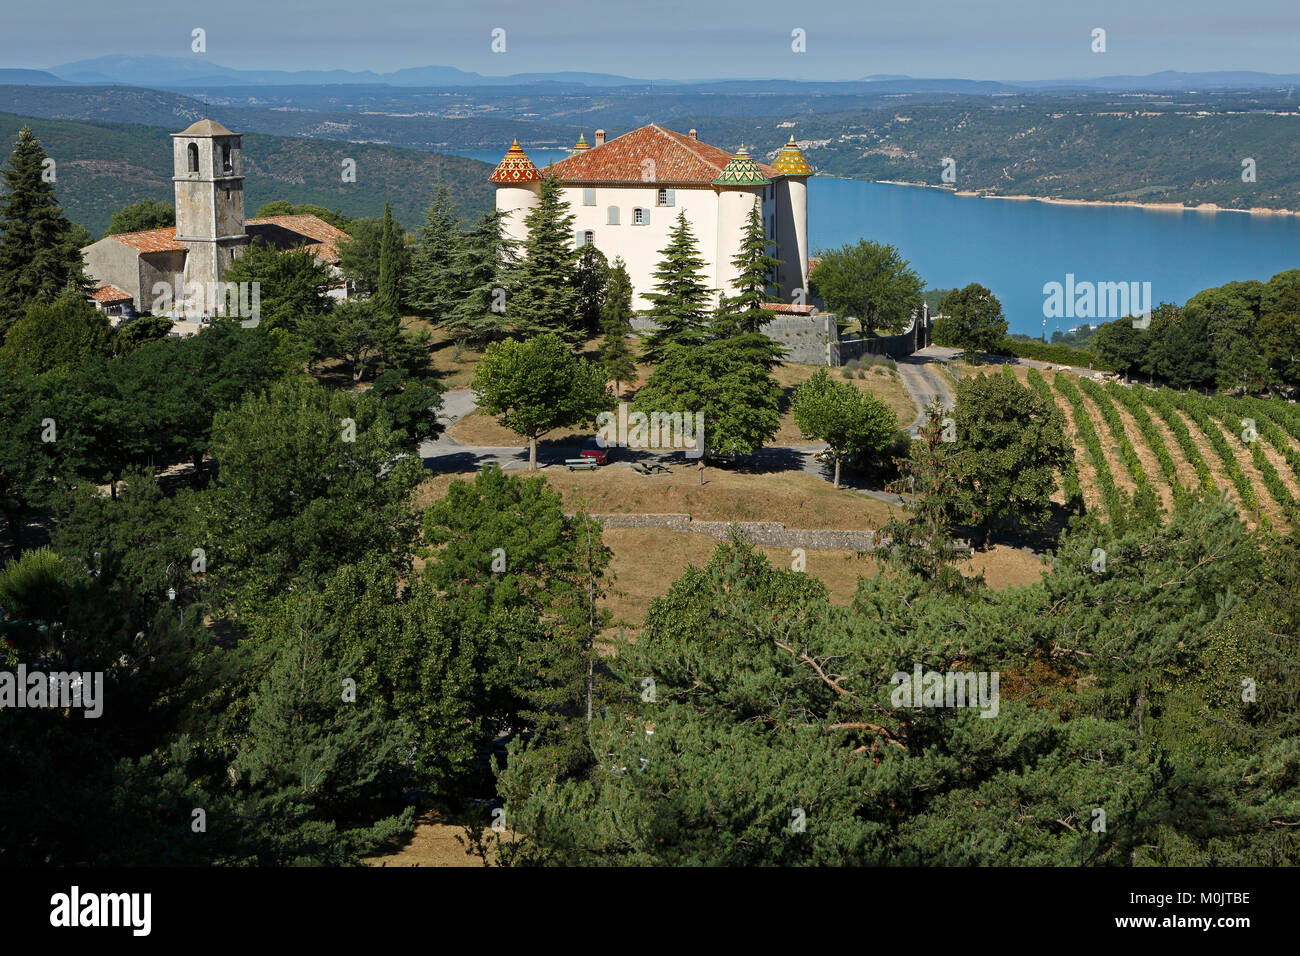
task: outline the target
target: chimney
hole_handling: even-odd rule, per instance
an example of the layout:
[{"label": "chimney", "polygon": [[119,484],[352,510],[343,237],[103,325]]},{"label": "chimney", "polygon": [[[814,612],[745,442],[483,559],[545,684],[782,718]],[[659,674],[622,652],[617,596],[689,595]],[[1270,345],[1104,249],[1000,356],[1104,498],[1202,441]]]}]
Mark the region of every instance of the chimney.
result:
[{"label": "chimney", "polygon": [[697,130],[693,128],[689,130],[688,136],[693,140],[698,140]]},{"label": "chimney", "polygon": [[594,145],[598,147],[604,144],[606,140],[606,133],[604,129],[597,129],[595,132],[595,140]]}]

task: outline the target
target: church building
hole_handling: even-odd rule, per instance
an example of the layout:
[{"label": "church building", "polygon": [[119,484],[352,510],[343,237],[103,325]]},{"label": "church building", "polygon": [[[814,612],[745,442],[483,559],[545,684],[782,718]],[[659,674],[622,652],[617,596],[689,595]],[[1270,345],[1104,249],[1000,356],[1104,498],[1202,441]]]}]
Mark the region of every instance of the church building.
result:
[{"label": "church building", "polygon": [[[90,299],[116,319],[150,311],[157,298],[154,289],[159,283],[183,290],[198,282],[206,291],[219,282],[228,266],[257,238],[279,249],[306,248],[337,272],[337,243],[348,238],[346,233],[313,215],[294,215],[245,220],[242,136],[207,118],[172,136],[176,226],[108,236],[82,249],[87,271],[95,287]],[[173,332],[194,332],[201,326],[202,317],[188,314]]]},{"label": "church building", "polygon": [[645,293],[654,291],[654,273],[679,213],[685,213],[704,263],[704,275],[715,295],[731,295],[736,271],[733,264],[752,208],[758,208],[775,257],[783,261],[777,279],[780,300],[804,302],[797,292],[808,287],[807,179],[814,174],[792,136],[770,165],[756,161],[743,146],[734,154],[700,141],[694,129],[685,135],[651,123],[606,142],[605,130],[596,130],[593,145],[581,137],[568,158],[539,170],[515,141],[489,179],[496,187],[496,206],[506,213],[505,234],[519,242],[526,236],[525,216],[536,206],[543,177],[556,176],[575,219],[575,245],[595,245],[611,263],[618,256],[624,260],[634,289],[633,307],[639,310],[651,307]]}]

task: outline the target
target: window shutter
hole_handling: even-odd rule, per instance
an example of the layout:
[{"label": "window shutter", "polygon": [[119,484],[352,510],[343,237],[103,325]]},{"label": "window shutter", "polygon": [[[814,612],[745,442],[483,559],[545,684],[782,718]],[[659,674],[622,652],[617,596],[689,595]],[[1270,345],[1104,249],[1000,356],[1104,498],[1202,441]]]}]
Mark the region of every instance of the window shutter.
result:
[{"label": "window shutter", "polygon": [[619,225],[619,209],[615,206],[608,207],[608,224],[613,225]]},{"label": "window shutter", "polygon": [[584,205],[592,206],[596,205],[595,188],[584,188]]},{"label": "window shutter", "polygon": [[649,225],[650,221],[650,208],[643,209],[643,224]]},{"label": "window shutter", "polygon": [[584,230],[577,230],[575,235],[576,243],[576,247],[579,248],[583,247],[584,243]]},{"label": "window shutter", "polygon": [[671,207],[675,205],[675,189],[666,189],[666,197],[665,206]]}]

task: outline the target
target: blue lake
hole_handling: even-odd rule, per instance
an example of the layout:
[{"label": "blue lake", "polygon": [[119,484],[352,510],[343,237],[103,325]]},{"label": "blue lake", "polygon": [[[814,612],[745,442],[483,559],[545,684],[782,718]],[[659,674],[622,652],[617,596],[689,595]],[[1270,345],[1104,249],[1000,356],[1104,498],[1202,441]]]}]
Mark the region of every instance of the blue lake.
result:
[{"label": "blue lake", "polygon": [[[814,253],[866,238],[895,245],[931,288],[959,287],[975,281],[991,289],[1002,302],[1012,331],[1035,335],[1044,332],[1044,284],[1065,282],[1068,273],[1078,282],[1149,282],[1153,301],[1182,303],[1200,290],[1231,281],[1268,278],[1275,273],[1300,266],[1300,218],[1106,206],[1076,206],[958,196],[938,190],[814,176],[808,187],[810,244]],[[1046,334],[1081,324],[1105,319],[1048,318]],[[565,157],[568,150],[537,150],[529,153],[538,164]],[[495,163],[502,153],[467,150],[458,154]]]}]

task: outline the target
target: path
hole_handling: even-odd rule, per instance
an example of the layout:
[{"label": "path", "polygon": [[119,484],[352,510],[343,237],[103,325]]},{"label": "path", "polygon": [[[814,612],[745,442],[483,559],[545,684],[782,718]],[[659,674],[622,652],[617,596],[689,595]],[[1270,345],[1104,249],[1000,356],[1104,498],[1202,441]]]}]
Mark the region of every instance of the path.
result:
[{"label": "path", "polygon": [[927,417],[926,408],[938,399],[946,410],[952,409],[956,403],[944,374],[935,367],[936,358],[923,355],[923,351],[897,360],[896,365],[904,385],[918,410],[917,417],[905,428],[913,437],[917,436]]},{"label": "path", "polygon": [[[477,407],[472,391],[464,387],[445,391],[439,419],[444,422],[444,430],[438,438],[421,444],[419,453],[425,467],[433,471],[477,471],[489,464],[497,464],[504,470],[526,469],[528,459],[528,446],[476,446],[463,444],[450,436],[450,427]],[[754,456],[753,464],[761,470],[783,471],[796,470],[824,479],[829,475],[830,467],[815,460],[814,454],[826,449],[822,444],[791,446],[766,446]],[[686,459],[683,452],[620,448],[607,467],[629,468],[637,461],[657,461],[669,466],[695,467],[695,461]],[[564,459],[577,456],[580,447],[538,446],[538,469],[561,464]],[[896,495],[856,486],[850,477],[841,476],[842,486],[889,504],[899,504],[902,500]]]}]

